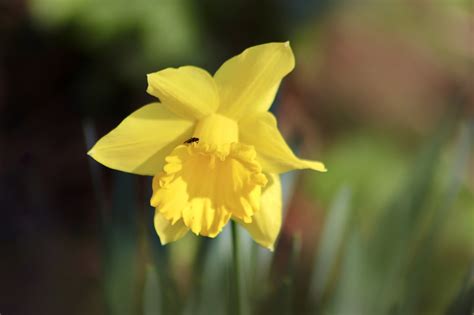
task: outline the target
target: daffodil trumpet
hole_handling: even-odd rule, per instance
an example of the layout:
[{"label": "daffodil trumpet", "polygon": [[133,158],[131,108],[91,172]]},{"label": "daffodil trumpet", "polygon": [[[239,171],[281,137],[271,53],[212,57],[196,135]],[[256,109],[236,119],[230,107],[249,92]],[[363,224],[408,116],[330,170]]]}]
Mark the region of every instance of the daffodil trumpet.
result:
[{"label": "daffodil trumpet", "polygon": [[153,176],[151,204],[155,209],[154,224],[162,244],[178,240],[191,231],[197,235],[216,237],[230,219],[242,225],[257,243],[272,250],[280,230],[282,218],[282,200],[279,174],[296,169],[310,169],[323,172],[327,170],[321,162],[305,160],[295,156],[278,130],[276,118],[269,110],[282,79],[294,68],[295,60],[289,42],[265,44],[249,48],[224,63],[213,76],[203,69],[192,66],[165,69],[148,75],[148,93],[158,98],[159,102],[146,105],[131,114],[114,129],[98,141],[88,154],[97,161],[110,168],[136,174]]}]

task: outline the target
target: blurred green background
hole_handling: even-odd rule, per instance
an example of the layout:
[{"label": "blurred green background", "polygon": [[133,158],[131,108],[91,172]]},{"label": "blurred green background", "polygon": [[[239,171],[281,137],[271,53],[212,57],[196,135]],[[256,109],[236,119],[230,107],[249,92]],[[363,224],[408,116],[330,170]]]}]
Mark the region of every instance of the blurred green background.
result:
[{"label": "blurred green background", "polygon": [[232,314],[235,309],[232,299],[230,233],[227,229],[215,240],[191,236],[162,248],[152,225],[153,210],[149,205],[150,179],[108,170],[85,155],[92,144],[131,112],[154,99],[146,94],[146,74],[163,68],[191,64],[214,72],[222,62],[250,46],[273,41],[290,41],[296,57],[296,68],[284,81],[272,109],[277,116],[283,134],[299,155],[324,161],[329,173],[294,172],[283,176],[285,222],[274,254],[255,245],[242,230],[241,264],[245,314],[414,315],[473,315],[474,293],[474,8],[471,0],[412,0],[312,1],[124,0],[13,0],[0,2],[0,201],[2,212],[0,235],[0,314],[114,314]]}]

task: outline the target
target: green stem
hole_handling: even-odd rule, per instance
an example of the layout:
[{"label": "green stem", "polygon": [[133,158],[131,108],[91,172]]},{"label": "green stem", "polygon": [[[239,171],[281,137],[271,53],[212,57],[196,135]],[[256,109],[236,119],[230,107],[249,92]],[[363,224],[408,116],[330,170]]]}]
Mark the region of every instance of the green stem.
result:
[{"label": "green stem", "polygon": [[242,300],[241,281],[240,274],[241,270],[239,252],[240,251],[239,247],[239,239],[238,228],[235,222],[233,221],[231,222],[232,238],[233,266],[233,284],[234,304],[233,302],[234,307],[233,312],[236,315],[242,315]]},{"label": "green stem", "polygon": [[301,235],[300,233],[295,233],[292,238],[292,242],[291,253],[290,259],[288,267],[288,282],[285,294],[284,295],[286,298],[286,314],[290,315],[294,313],[294,309],[295,289],[296,291],[295,284],[297,275],[299,259],[300,259],[302,242]]}]

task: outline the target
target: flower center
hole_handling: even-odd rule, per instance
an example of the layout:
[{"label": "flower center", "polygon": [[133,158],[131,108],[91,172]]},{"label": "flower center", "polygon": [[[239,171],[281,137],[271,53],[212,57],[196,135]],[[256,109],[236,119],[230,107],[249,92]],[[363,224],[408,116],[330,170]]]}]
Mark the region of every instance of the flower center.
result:
[{"label": "flower center", "polygon": [[[255,212],[259,210],[262,187],[266,185],[267,180],[256,160],[256,155],[254,147],[234,142],[229,144],[209,144],[205,142],[194,143],[177,146],[166,159],[166,164],[162,173],[153,178],[153,195],[150,203],[168,220],[173,224],[181,220],[189,228],[196,234],[205,236],[214,237],[220,232],[231,217],[250,223]],[[212,117],[213,122],[222,123],[224,119]],[[222,137],[217,140],[230,139],[230,137]],[[201,132],[207,128],[196,129]],[[195,134],[196,138],[204,134]]]},{"label": "flower center", "polygon": [[238,127],[237,123],[233,120],[222,115],[218,114],[211,114],[199,120],[196,126],[195,131],[193,137],[199,138],[201,142],[203,142],[216,145],[227,144],[238,142]]}]

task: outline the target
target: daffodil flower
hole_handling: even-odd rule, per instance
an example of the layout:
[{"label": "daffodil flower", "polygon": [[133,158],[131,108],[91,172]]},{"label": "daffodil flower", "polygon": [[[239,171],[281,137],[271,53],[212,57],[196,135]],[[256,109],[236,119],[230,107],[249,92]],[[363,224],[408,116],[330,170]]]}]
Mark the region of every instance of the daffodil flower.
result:
[{"label": "daffodil flower", "polygon": [[154,176],[151,204],[155,209],[154,224],[162,244],[178,240],[191,231],[197,235],[216,237],[230,220],[234,220],[244,226],[256,242],[272,250],[281,226],[282,216],[282,201],[279,174],[296,169],[311,169],[324,172],[326,167],[319,162],[300,159],[294,155],[277,128],[276,117],[268,112],[281,81],[294,67],[294,58],[289,42],[265,44],[249,48],[224,63],[213,76],[203,69],[192,66],[165,69],[148,75],[148,93],[159,98],[160,102],[149,104],[132,113],[113,130],[98,141],[88,154],[97,161],[110,168],[136,174]]}]

